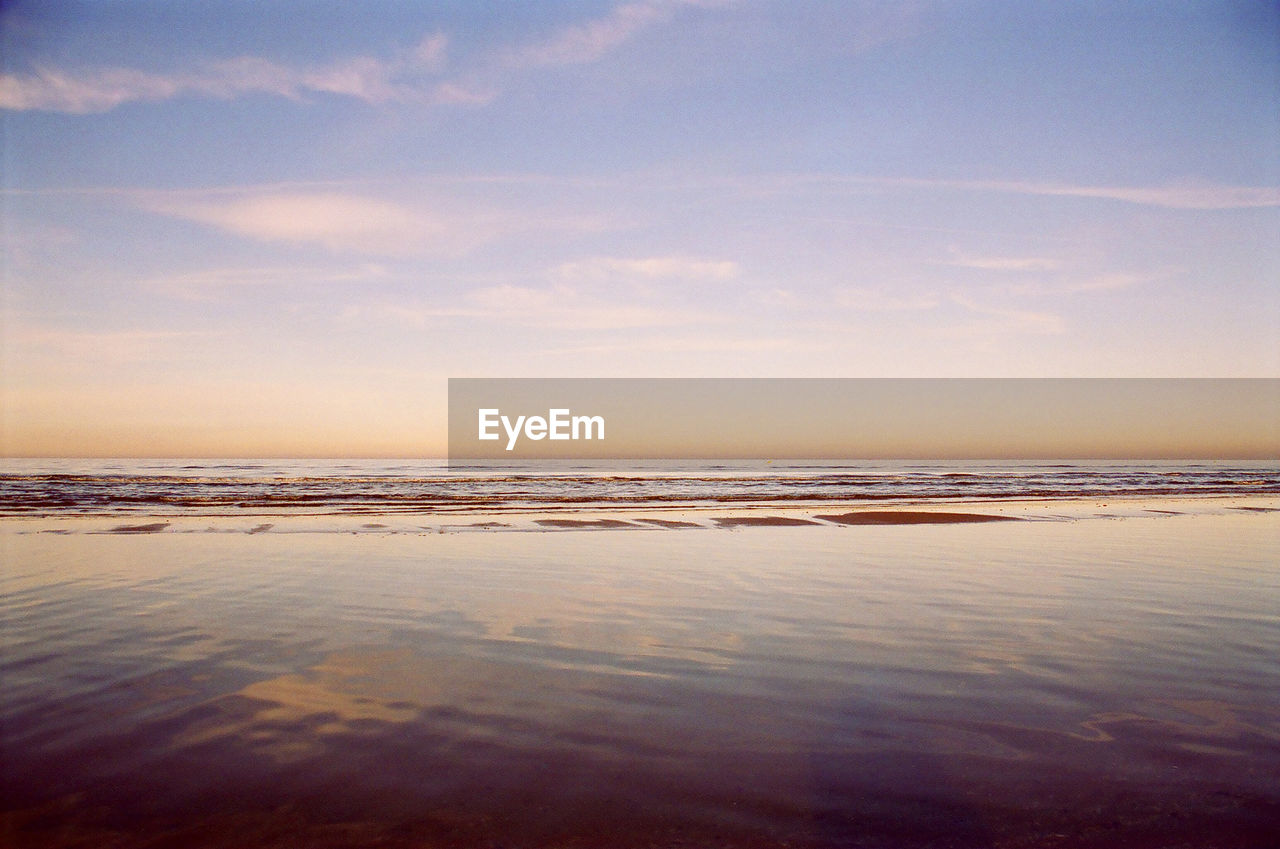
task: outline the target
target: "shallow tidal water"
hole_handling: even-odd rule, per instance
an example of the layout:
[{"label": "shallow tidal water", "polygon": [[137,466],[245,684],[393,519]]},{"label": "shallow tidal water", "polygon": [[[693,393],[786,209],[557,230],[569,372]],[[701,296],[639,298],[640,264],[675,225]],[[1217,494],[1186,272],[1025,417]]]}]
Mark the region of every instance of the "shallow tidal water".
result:
[{"label": "shallow tidal water", "polygon": [[38,519],[5,523],[0,713],[6,846],[90,846],[1270,846],[1280,829],[1280,513],[1240,513],[954,525],[430,534],[305,532],[273,533],[41,533]]}]

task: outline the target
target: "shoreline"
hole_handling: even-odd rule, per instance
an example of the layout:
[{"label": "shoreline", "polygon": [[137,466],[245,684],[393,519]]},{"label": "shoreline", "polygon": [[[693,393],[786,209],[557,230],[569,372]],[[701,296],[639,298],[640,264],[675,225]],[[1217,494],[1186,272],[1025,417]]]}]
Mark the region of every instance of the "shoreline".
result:
[{"label": "shoreline", "polygon": [[417,535],[492,532],[678,531],[693,530],[739,531],[761,527],[842,528],[969,524],[996,522],[1072,522],[1095,519],[1113,520],[1280,513],[1280,495],[1162,495],[1114,498],[1087,496],[1073,498],[956,500],[887,499],[883,502],[815,502],[801,507],[783,504],[611,505],[607,507],[576,506],[571,508],[511,507],[497,510],[437,511],[356,510],[320,513],[246,511],[208,514],[147,511],[60,515],[0,515],[0,533],[100,534],[215,533],[271,534],[292,533],[406,534]]}]

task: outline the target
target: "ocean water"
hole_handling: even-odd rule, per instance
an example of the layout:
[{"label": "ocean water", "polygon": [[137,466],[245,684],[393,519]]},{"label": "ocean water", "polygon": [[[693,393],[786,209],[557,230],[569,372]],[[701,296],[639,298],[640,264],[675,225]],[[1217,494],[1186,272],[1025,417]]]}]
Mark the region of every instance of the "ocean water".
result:
[{"label": "ocean water", "polygon": [[[454,491],[443,510],[465,513],[463,488],[489,488],[481,509],[559,515],[584,506],[622,516],[669,502],[611,502],[605,477],[662,494],[656,473],[628,483],[617,468],[552,483],[505,471],[359,463],[351,481],[333,464],[184,464],[132,462],[115,467],[72,461],[55,468],[6,469],[0,607],[0,843],[7,846],[802,847],[1273,846],[1280,827],[1280,520],[1273,466],[1212,464],[1050,466],[974,473],[975,466],[819,468],[813,488],[836,487],[801,504],[868,506],[857,487],[899,488],[870,506],[951,503],[922,491],[951,474],[978,474],[983,506],[1078,481],[1061,519],[967,524],[590,530],[567,533],[336,532],[330,515],[351,510],[367,525],[393,526],[401,508],[432,516],[423,499]],[[711,510],[789,510],[806,487],[796,470],[732,468],[670,472],[680,497]],[[1095,511],[1118,491],[1142,510]],[[63,493],[38,504],[39,475]],[[287,500],[294,479],[312,495]],[[591,500],[571,501],[588,476]]]},{"label": "ocean water", "polygon": [[912,500],[943,502],[972,500],[1189,495],[1280,495],[1280,462],[963,461],[943,462],[897,461],[592,461],[554,461],[452,465],[439,461],[88,460],[6,460],[0,470],[0,510],[9,515],[45,514],[142,513],[149,515],[200,515],[261,513],[450,512],[577,509],[593,507],[630,508],[713,505],[798,505]]}]

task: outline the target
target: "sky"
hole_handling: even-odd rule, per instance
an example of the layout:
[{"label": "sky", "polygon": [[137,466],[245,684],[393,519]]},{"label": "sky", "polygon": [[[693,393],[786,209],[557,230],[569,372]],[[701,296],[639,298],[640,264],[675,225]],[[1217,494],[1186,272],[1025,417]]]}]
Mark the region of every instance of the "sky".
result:
[{"label": "sky", "polygon": [[1274,3],[846,2],[639,0],[632,2],[30,2],[0,5],[3,244],[0,370],[4,454],[19,456],[444,456],[448,377],[1280,377],[1280,11]]}]

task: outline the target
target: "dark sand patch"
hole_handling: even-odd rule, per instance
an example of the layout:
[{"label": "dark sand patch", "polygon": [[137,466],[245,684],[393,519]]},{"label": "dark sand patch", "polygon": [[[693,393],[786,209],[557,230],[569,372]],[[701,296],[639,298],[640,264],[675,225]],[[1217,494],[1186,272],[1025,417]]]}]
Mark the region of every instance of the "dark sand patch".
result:
[{"label": "dark sand patch", "polygon": [[461,529],[493,530],[513,528],[511,524],[493,520],[469,523],[447,523],[436,526],[418,526],[423,530],[441,534],[448,533],[453,533]]},{"label": "dark sand patch", "polygon": [[1002,521],[1020,521],[1017,517],[987,514],[921,511],[855,511],[849,513],[833,515],[816,515],[815,519],[846,525],[897,525],[930,524],[972,523]]},{"label": "dark sand patch", "polygon": [[605,529],[634,528],[639,527],[627,521],[609,519],[587,520],[563,519],[542,519],[535,522],[541,526],[565,529]]},{"label": "dark sand patch", "polygon": [[265,532],[274,527],[274,523],[262,523],[247,531],[248,534],[256,534]]},{"label": "dark sand patch", "polygon": [[128,534],[135,533],[156,533],[162,531],[169,526],[169,522],[158,522],[138,525],[122,525],[109,529],[108,533]]},{"label": "dark sand patch", "polygon": [[675,529],[682,528],[699,528],[703,526],[693,522],[647,518],[638,518],[637,522],[654,525],[659,527]]},{"label": "dark sand patch", "polygon": [[1253,506],[1237,506],[1230,509],[1253,512],[1280,512],[1280,508]]},{"label": "dark sand patch", "polygon": [[1172,515],[1184,515],[1181,511],[1168,510],[1162,509],[1146,509],[1145,512],[1152,513]]},{"label": "dark sand patch", "polygon": [[387,525],[380,523],[364,523],[361,527],[368,529],[382,529],[387,527]]},{"label": "dark sand patch", "polygon": [[816,525],[820,523],[806,519],[775,516],[764,516],[760,517],[735,517],[717,518],[713,520],[721,527],[728,528],[750,526],[795,526]]}]

